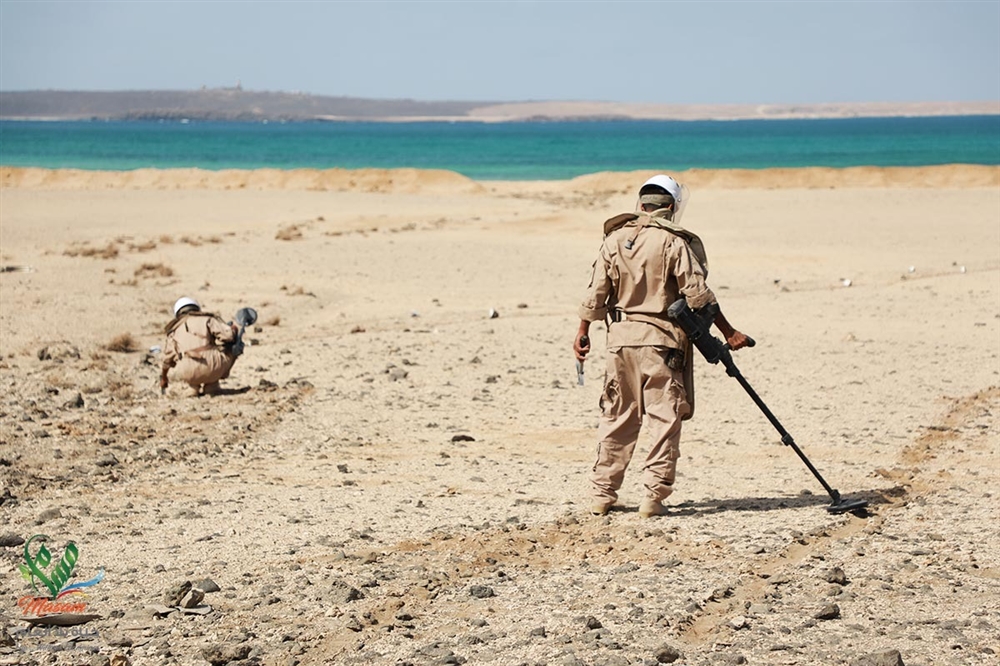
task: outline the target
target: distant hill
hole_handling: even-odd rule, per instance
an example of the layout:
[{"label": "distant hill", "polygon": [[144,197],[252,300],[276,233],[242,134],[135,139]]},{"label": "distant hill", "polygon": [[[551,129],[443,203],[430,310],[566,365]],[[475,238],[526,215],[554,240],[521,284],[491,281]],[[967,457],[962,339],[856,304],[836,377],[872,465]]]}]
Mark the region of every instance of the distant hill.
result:
[{"label": "distant hill", "polygon": [[715,119],[884,116],[985,115],[1000,114],[1000,102],[845,103],[784,105],[713,105],[639,104],[583,101],[519,102],[386,100],[314,95],[299,93],[245,91],[238,87],[189,91],[0,91],[0,119],[34,120],[131,119],[273,121],[346,120],[390,121],[427,120],[498,122],[521,120],[607,119]]},{"label": "distant hill", "polygon": [[366,119],[406,117],[462,116],[483,103],[467,102],[425,102],[410,100],[378,100],[344,97],[318,96],[294,93],[245,91],[238,88],[224,88],[193,91],[120,91],[98,92],[76,91],[42,91],[0,92],[0,119],[144,119],[290,120],[297,121],[323,118]]}]

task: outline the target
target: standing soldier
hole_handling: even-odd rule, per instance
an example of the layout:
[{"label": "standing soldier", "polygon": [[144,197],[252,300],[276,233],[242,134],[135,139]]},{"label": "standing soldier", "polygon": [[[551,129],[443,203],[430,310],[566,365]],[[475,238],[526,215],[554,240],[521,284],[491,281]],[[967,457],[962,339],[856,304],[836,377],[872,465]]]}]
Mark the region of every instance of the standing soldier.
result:
[{"label": "standing soldier", "polygon": [[175,368],[174,379],[185,382],[191,387],[194,397],[200,394],[213,395],[220,391],[219,381],[228,377],[236,358],[230,345],[235,341],[239,328],[234,324],[227,324],[215,314],[201,311],[199,304],[194,299],[183,297],[176,301],[173,308],[174,318],[166,327],[167,340],[165,346],[160,381],[161,391],[168,387],[168,370]]},{"label": "standing soldier", "polygon": [[[592,321],[608,320],[608,348],[607,379],[601,399],[598,454],[591,477],[593,495],[592,514],[605,515],[615,503],[635,447],[644,415],[651,431],[653,442],[643,468],[644,497],[638,511],[644,518],[667,513],[661,502],[673,492],[682,421],[693,416],[694,402],[692,348],[683,331],[667,318],[667,308],[682,296],[692,310],[717,301],[706,283],[708,265],[702,240],[679,225],[689,194],[675,179],[661,174],[649,179],[640,189],[637,212],[619,215],[605,222],[605,236],[586,297],[578,310],[581,320],[573,346],[577,360],[582,362],[590,351],[589,328]],[[714,322],[734,351],[747,345],[747,337],[732,327],[720,312]]]}]

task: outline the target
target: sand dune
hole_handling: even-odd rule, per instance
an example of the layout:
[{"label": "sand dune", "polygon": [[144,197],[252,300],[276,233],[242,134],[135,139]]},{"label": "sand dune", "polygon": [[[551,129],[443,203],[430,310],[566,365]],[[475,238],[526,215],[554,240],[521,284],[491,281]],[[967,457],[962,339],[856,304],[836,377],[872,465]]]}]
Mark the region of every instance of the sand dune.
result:
[{"label": "sand dune", "polygon": [[[10,167],[0,167],[0,187],[23,189],[111,189],[302,190],[404,193],[475,193],[484,191],[481,184],[457,173],[443,170],[393,169],[297,169],[293,170],[261,169],[256,170],[144,169],[118,172]],[[919,167],[853,167],[838,169],[824,167],[714,170],[694,169],[677,173],[681,180],[693,187],[715,189],[783,189],[915,187],[978,188],[1000,186],[1000,166],[970,165],[943,165]],[[573,191],[629,191],[637,181],[657,173],[653,171],[595,173],[578,177],[564,183],[552,182],[561,189]]]},{"label": "sand dune", "polygon": [[146,189],[159,190],[182,189],[231,190],[308,190],[409,193],[454,192],[477,192],[482,188],[473,181],[457,173],[442,170],[394,169],[327,170],[305,169],[284,170],[274,169],[212,171],[194,168],[174,169],[141,169],[119,172],[55,169],[0,167],[0,186],[9,188],[86,190],[91,189]]}]

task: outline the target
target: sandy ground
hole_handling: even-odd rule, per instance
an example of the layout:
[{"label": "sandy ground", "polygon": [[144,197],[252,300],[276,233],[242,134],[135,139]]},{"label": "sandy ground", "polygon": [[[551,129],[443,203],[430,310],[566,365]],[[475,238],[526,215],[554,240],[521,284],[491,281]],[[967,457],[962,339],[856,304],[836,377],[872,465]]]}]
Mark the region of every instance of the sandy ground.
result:
[{"label": "sandy ground", "polygon": [[[730,320],[759,343],[735,356],[738,366],[833,487],[872,503],[866,515],[831,515],[825,491],[722,368],[699,363],[697,416],[685,426],[678,484],[666,518],[639,519],[638,460],[623,489],[621,507],[602,519],[586,512],[604,360],[600,328],[584,386],[577,386],[570,345],[604,218],[634,208],[634,189],[649,173],[598,174],[560,183],[474,182],[443,172],[136,172],[124,175],[0,168],[0,664],[741,664],[996,664],[1000,658],[1000,537],[996,527],[1000,464],[1000,168],[955,167],[686,173],[694,194],[684,222],[707,242],[713,285]],[[223,396],[198,399],[156,389],[158,346],[174,299],[190,295],[228,319],[242,306],[256,307],[261,318]],[[19,573],[26,538],[45,533],[55,563],[69,540],[77,544],[76,581],[106,573],[84,600],[97,618],[73,632],[27,630],[17,599],[32,592]],[[186,581],[211,589],[205,614],[167,612],[172,590]]]}]

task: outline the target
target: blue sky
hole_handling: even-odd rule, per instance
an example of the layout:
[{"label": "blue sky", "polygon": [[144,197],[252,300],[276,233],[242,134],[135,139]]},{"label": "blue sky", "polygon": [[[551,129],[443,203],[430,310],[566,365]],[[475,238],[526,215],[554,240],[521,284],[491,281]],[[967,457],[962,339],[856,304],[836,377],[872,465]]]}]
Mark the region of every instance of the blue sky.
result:
[{"label": "blue sky", "polygon": [[382,98],[501,101],[536,100],[590,100],[671,103],[798,103],[884,101],[1000,101],[1000,0],[933,2],[816,2],[804,0],[780,2],[557,2],[420,2],[178,1],[67,2],[0,0],[0,90],[62,89],[81,90],[167,89],[231,86],[240,81],[245,89]]}]

